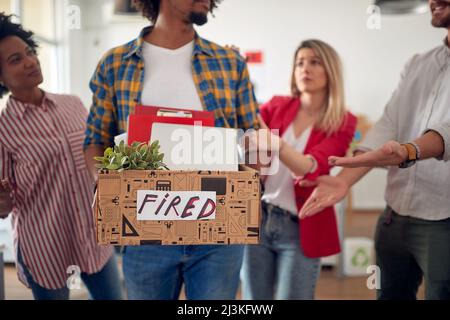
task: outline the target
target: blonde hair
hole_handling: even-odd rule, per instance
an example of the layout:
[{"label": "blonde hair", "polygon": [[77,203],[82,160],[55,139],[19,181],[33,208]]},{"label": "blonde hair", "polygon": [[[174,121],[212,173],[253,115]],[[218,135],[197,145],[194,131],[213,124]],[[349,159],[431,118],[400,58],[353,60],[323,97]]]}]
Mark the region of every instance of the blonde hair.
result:
[{"label": "blonde hair", "polygon": [[331,135],[336,132],[340,127],[344,121],[347,109],[345,103],[345,96],[343,78],[342,65],[341,60],[338,54],[331,46],[324,42],[316,39],[303,41],[297,49],[294,56],[294,63],[291,80],[291,95],[300,99],[301,93],[297,86],[295,76],[296,62],[297,56],[300,50],[306,48],[312,49],[315,53],[322,61],[328,79],[327,92],[327,102],[321,116],[315,126]]}]

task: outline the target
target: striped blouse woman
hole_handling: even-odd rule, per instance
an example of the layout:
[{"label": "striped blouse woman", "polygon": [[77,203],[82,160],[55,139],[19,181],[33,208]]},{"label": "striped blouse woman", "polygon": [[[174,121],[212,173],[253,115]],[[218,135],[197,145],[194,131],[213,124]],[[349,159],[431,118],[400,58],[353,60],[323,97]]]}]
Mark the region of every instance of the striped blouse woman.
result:
[{"label": "striped blouse woman", "polygon": [[11,17],[0,13],[0,98],[9,92],[10,96],[0,116],[0,217],[4,218],[12,212],[13,229],[19,279],[31,289],[35,299],[69,299],[69,277],[78,271],[93,299],[121,299],[121,293],[117,267],[112,248],[97,246],[90,204],[93,196],[93,180],[85,165],[82,148],[87,111],[78,97],[52,94],[42,91],[38,86],[44,81],[36,53],[37,45],[33,39],[33,34],[24,30],[20,25],[11,22]]}]

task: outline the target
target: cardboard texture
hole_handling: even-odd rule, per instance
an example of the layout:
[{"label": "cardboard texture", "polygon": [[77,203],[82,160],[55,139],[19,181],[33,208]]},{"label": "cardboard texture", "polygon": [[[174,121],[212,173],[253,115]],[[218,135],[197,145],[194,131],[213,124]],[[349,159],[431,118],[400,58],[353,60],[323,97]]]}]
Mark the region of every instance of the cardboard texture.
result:
[{"label": "cardboard texture", "polygon": [[[242,165],[239,172],[146,171],[100,172],[96,201],[94,209],[98,244],[103,245],[214,245],[259,244],[260,208],[260,178],[258,172]],[[137,221],[137,190],[178,191],[212,191],[217,193],[216,219],[209,221]]]}]

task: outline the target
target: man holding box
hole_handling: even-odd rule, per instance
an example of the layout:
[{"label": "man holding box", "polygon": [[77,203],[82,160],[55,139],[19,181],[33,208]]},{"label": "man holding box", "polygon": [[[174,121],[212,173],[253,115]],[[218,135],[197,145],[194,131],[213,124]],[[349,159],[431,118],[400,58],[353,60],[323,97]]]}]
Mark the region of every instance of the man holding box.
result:
[{"label": "man holding box", "polygon": [[[93,158],[103,153],[104,148],[113,145],[114,136],[127,131],[127,118],[137,104],[197,110],[205,110],[215,112],[215,126],[245,129],[258,127],[257,107],[245,60],[233,50],[221,47],[198,36],[193,26],[207,23],[207,14],[218,7],[219,0],[136,0],[137,8],[152,22],[152,26],[145,28],[137,39],[107,52],[100,62],[90,84],[93,95],[93,103],[88,121],[85,144],[85,154],[93,175],[97,176]],[[138,247],[125,247],[124,252],[123,269],[130,299],[144,299],[171,300],[178,299],[182,284],[184,284],[187,299],[198,300],[219,300],[234,299],[239,285],[239,272],[241,267],[243,251],[243,246],[142,246]]]}]

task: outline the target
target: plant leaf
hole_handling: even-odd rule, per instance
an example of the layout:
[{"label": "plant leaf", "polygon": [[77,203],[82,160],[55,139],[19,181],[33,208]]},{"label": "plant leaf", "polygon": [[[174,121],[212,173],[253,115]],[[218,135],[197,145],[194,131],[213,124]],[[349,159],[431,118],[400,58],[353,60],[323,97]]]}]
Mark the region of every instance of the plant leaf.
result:
[{"label": "plant leaf", "polygon": [[104,153],[104,157],[108,158],[109,157],[114,153],[114,149],[112,148],[107,148]]},{"label": "plant leaf", "polygon": [[119,165],[115,164],[111,164],[107,166],[107,169],[110,170],[118,170],[120,168]]}]

